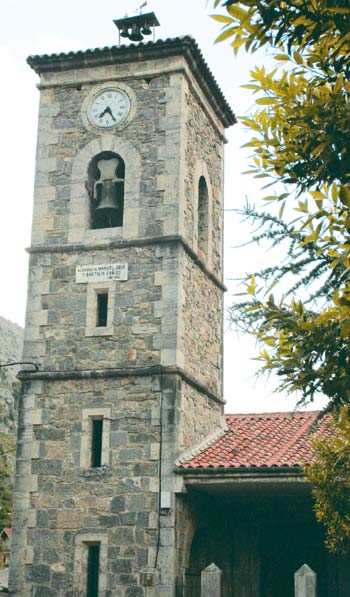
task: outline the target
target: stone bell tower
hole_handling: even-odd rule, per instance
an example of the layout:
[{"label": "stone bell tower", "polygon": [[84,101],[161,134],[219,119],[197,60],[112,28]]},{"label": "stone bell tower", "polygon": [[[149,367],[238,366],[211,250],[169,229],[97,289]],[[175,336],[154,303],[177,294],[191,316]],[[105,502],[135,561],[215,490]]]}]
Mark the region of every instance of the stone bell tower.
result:
[{"label": "stone bell tower", "polygon": [[224,129],[236,120],[191,36],[166,40],[54,55],[32,56],[27,61],[40,77],[40,107],[24,357],[39,364],[38,372],[21,371],[23,393],[20,406],[10,585],[11,595],[106,597],[179,594],[183,566],[181,558],[181,486],[173,471],[177,455],[221,426],[223,409],[222,390],[222,328],[223,306],[222,259],[222,196]]}]

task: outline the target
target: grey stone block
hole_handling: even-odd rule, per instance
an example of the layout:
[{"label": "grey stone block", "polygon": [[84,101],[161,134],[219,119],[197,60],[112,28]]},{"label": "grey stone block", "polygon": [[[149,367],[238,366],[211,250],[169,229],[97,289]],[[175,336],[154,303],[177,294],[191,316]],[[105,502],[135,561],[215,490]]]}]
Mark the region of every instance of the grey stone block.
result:
[{"label": "grey stone block", "polygon": [[49,566],[45,564],[36,564],[31,567],[28,573],[28,578],[34,582],[37,583],[50,583],[51,577],[51,573],[50,566]]},{"label": "grey stone block", "polygon": [[113,573],[131,573],[132,571],[132,561],[129,559],[118,559],[113,562],[111,567]]},{"label": "grey stone block", "polygon": [[110,508],[111,512],[116,513],[120,513],[125,511],[125,497],[123,496],[117,496],[112,499]]},{"label": "grey stone block", "polygon": [[129,587],[126,592],[125,595],[127,597],[143,597],[144,595],[144,591],[142,587]]}]

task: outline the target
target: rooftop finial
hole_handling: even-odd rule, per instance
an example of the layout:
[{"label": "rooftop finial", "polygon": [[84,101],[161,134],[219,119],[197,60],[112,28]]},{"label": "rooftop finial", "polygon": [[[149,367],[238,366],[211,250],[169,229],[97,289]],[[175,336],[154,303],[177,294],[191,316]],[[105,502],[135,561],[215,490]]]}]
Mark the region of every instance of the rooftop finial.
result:
[{"label": "rooftop finial", "polygon": [[147,5],[147,1],[144,1],[137,10],[139,14],[132,17],[126,17],[119,19],[113,21],[117,27],[119,32],[119,46],[120,44],[120,37],[126,38],[133,42],[142,41],[145,36],[151,35],[153,30],[153,42],[155,39],[155,27],[160,25],[154,12],[142,14],[142,9]]},{"label": "rooftop finial", "polygon": [[140,16],[142,13],[142,9],[148,4],[147,0],[146,1],[142,3],[138,9],[137,8],[136,12],[139,12]]}]

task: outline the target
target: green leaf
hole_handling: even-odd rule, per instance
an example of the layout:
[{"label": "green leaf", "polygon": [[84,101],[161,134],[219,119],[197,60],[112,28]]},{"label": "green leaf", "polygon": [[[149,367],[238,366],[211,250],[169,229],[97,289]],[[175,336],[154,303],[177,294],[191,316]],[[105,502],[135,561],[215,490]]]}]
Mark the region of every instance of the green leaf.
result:
[{"label": "green leaf", "polygon": [[210,15],[210,16],[212,19],[221,23],[225,23],[229,24],[233,22],[233,19],[224,15],[214,14],[215,15]]},{"label": "green leaf", "polygon": [[350,190],[348,186],[346,185],[340,185],[339,190],[339,196],[341,203],[347,207],[350,207]]},{"label": "green leaf", "polygon": [[265,98],[260,98],[256,100],[256,103],[260,105],[271,105],[276,104],[276,98],[263,97]]},{"label": "green leaf", "polygon": [[233,35],[234,35],[235,31],[235,27],[231,27],[222,32],[216,39],[215,42],[215,44],[224,41]]},{"label": "green leaf", "polygon": [[286,54],[278,54],[274,56],[274,59],[280,61],[290,61],[290,56],[289,56]]},{"label": "green leaf", "polygon": [[296,63],[301,65],[302,63],[303,65],[303,58],[299,52],[295,51],[293,54],[293,58]]}]

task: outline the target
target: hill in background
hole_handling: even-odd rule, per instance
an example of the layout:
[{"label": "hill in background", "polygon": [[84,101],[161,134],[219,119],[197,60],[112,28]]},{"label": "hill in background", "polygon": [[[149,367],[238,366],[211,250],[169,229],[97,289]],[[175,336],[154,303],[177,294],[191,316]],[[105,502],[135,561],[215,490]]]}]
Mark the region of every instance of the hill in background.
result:
[{"label": "hill in background", "polygon": [[[6,526],[11,526],[12,495],[13,477],[15,457],[15,443],[17,415],[17,399],[20,388],[20,383],[16,378],[16,374],[21,367],[12,367],[0,368],[0,531]],[[23,329],[10,321],[0,317],[0,364],[15,362],[21,360],[23,343]]]},{"label": "hill in background", "polygon": [[[19,383],[15,376],[21,367],[7,367],[5,368],[0,368],[0,432],[4,432],[14,436],[16,432],[16,394],[19,390]],[[23,343],[23,329],[16,324],[0,316],[0,364],[11,362],[15,362],[21,360]]]}]

